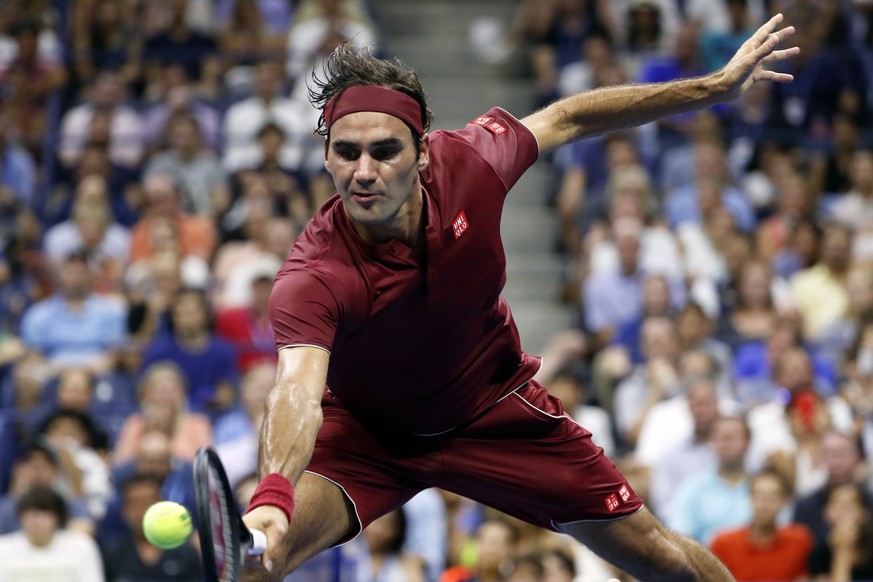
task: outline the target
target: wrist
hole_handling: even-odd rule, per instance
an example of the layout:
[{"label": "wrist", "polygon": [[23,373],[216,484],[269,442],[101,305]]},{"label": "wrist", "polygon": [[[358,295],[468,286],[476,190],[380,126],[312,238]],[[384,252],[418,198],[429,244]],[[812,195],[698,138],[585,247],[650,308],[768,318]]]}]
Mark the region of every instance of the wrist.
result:
[{"label": "wrist", "polygon": [[276,507],[284,512],[290,523],[294,508],[294,490],[293,485],[290,480],[278,473],[270,473],[263,477],[259,482],[252,496],[247,512],[261,506],[268,505]]}]

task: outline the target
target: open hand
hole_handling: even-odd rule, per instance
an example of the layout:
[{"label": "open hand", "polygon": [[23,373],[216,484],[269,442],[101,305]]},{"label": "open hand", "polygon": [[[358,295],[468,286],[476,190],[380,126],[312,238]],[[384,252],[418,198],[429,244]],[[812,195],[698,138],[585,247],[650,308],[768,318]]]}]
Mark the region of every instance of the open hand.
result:
[{"label": "open hand", "polygon": [[728,98],[733,99],[741,95],[753,84],[759,81],[771,81],[785,83],[793,81],[792,74],[783,73],[767,70],[764,66],[799,54],[799,47],[776,50],[779,44],[794,34],[796,29],[792,26],[776,30],[784,16],[779,12],[757,30],[739,49],[721,72],[726,83]]}]

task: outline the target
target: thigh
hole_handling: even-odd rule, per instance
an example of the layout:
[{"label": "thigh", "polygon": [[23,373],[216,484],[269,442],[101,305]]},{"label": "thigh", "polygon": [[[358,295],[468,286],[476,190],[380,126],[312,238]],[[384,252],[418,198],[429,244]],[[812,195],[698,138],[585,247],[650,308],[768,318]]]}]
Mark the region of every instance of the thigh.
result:
[{"label": "thigh", "polygon": [[530,383],[497,403],[488,413],[453,437],[443,450],[443,466],[435,485],[480,502],[535,525],[555,530],[555,524],[585,520],[598,521],[619,519],[640,510],[642,502],[615,466],[591,440],[591,434],[562,412],[561,403],[535,382]]},{"label": "thigh", "polygon": [[372,521],[400,506],[424,488],[411,480],[406,464],[414,465],[415,452],[399,449],[403,443],[396,443],[377,436],[334,400],[326,392],[322,402],[324,421],[316,440],[312,458],[306,470],[308,475],[316,476],[334,485],[348,501],[351,512],[351,527],[334,542],[343,543],[353,538]]}]

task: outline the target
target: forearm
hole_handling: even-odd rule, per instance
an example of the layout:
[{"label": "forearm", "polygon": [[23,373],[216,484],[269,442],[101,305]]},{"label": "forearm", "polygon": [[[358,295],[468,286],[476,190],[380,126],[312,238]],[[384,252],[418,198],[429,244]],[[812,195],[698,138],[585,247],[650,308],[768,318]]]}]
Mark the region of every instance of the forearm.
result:
[{"label": "forearm", "polygon": [[569,141],[636,126],[667,116],[713,105],[722,101],[728,93],[720,88],[719,72],[704,77],[685,79],[666,83],[622,85],[602,88],[568,97],[551,105],[557,109],[557,119],[561,120],[561,131]]},{"label": "forearm", "polygon": [[267,399],[266,412],[260,434],[259,461],[259,477],[272,473],[278,473],[289,479],[292,483],[296,483],[311,458],[316,436],[322,424],[322,414],[320,399],[314,398],[304,388],[293,381],[278,382]]}]

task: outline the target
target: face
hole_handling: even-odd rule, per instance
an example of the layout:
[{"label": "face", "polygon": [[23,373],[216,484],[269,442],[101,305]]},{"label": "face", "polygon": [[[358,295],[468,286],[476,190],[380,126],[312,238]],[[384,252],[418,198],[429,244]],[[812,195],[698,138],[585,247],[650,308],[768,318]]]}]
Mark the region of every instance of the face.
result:
[{"label": "face", "polygon": [[90,290],[91,280],[91,274],[87,265],[84,260],[76,259],[72,259],[63,262],[61,265],[59,275],[64,294],[71,299],[81,299],[87,296]]},{"label": "face", "polygon": [[332,176],[348,216],[364,239],[374,242],[399,233],[410,235],[418,224],[423,204],[418,174],[427,167],[429,147],[427,138],[423,140],[418,156],[409,128],[399,119],[387,114],[374,112],[358,112],[341,117],[331,126],[325,167]]},{"label": "face", "polygon": [[54,512],[37,509],[29,509],[21,513],[20,520],[22,529],[29,542],[33,545],[39,547],[45,547],[50,543],[59,527],[59,522],[57,517]]},{"label": "face", "polygon": [[512,549],[512,537],[509,528],[504,524],[493,522],[486,522],[481,525],[478,535],[479,549],[479,562],[485,571],[491,571],[498,570],[501,564],[510,557]]},{"label": "face", "polygon": [[748,307],[764,307],[770,303],[770,275],[768,269],[764,265],[756,263],[750,263],[743,269],[741,278],[739,291],[743,301]]},{"label": "face", "polygon": [[379,518],[372,522],[363,533],[366,541],[369,547],[372,552],[385,552],[389,551],[399,533],[399,519],[397,512],[402,510],[396,510]]},{"label": "face", "polygon": [[160,490],[156,483],[148,482],[139,482],[126,487],[124,493],[124,499],[122,511],[124,519],[130,528],[137,534],[142,534],[142,523],[144,515],[150,506],[161,500],[161,495]]},{"label": "face", "polygon": [[275,378],[275,367],[271,365],[262,365],[251,369],[244,378],[241,393],[242,402],[246,410],[252,414],[263,412],[265,402],[268,394],[273,386]]},{"label": "face", "polygon": [[185,293],[178,297],[173,306],[172,311],[172,317],[175,330],[179,333],[184,334],[205,329],[208,315],[201,299],[197,294],[191,293]]},{"label": "face", "polygon": [[710,383],[697,383],[689,391],[687,397],[689,409],[692,416],[695,427],[710,427],[717,418],[719,414],[717,393],[715,387]]},{"label": "face", "polygon": [[715,426],[713,432],[712,443],[719,460],[723,463],[736,463],[741,462],[745,454],[748,443],[748,439],[743,423],[737,419],[733,418],[723,418],[718,421]]},{"label": "face", "polygon": [[64,407],[76,410],[87,410],[90,405],[92,396],[91,376],[86,370],[70,369],[65,371],[59,376],[58,393],[58,403]]},{"label": "face", "polygon": [[782,508],[786,500],[780,483],[776,477],[771,475],[763,475],[753,480],[751,487],[751,503],[753,511],[753,521],[763,525],[770,525],[775,523],[778,515]]},{"label": "face", "polygon": [[822,440],[823,455],[830,483],[841,483],[850,481],[858,466],[860,458],[857,448],[846,435],[834,433],[827,433]]},{"label": "face", "polygon": [[825,519],[830,525],[842,524],[859,526],[864,520],[868,519],[868,514],[858,496],[858,491],[854,487],[847,485],[842,485],[833,491],[825,507]]},{"label": "face", "polygon": [[44,452],[40,451],[32,452],[27,460],[21,464],[20,471],[20,475],[25,482],[30,485],[52,485],[58,476],[58,468]]},{"label": "face", "polygon": [[551,394],[560,400],[565,410],[572,414],[574,409],[579,405],[582,395],[582,391],[579,383],[568,377],[558,377],[549,383],[548,390]]},{"label": "face", "polygon": [[145,406],[155,406],[175,411],[181,408],[185,393],[184,387],[181,379],[177,373],[171,369],[162,369],[154,372],[143,395]]}]

